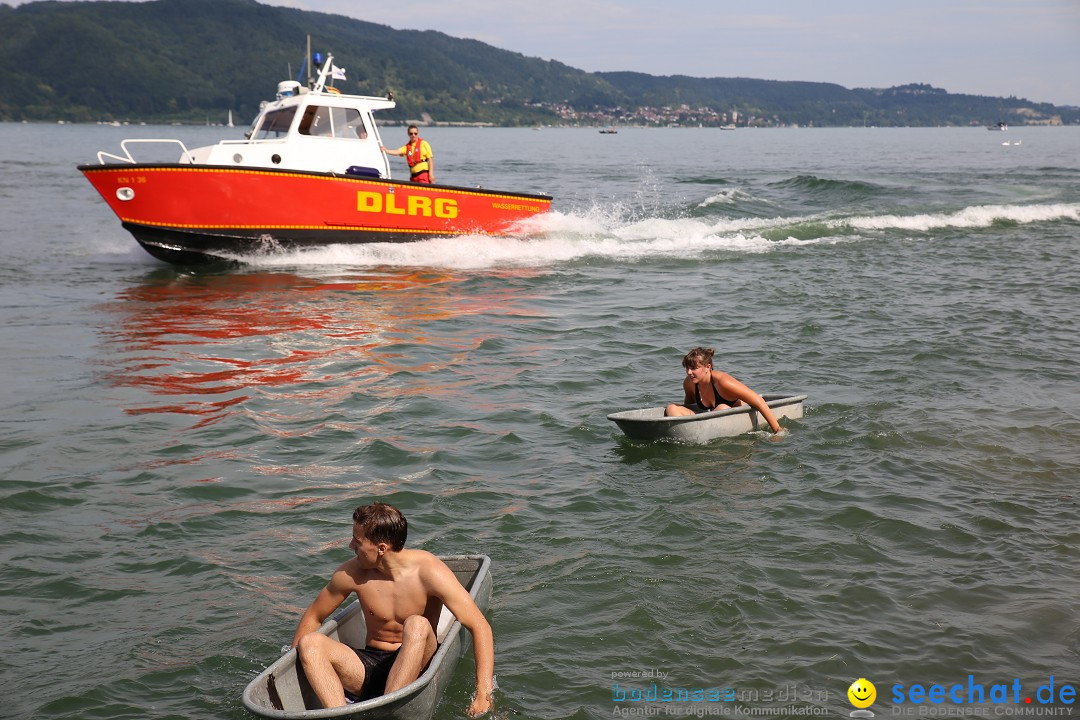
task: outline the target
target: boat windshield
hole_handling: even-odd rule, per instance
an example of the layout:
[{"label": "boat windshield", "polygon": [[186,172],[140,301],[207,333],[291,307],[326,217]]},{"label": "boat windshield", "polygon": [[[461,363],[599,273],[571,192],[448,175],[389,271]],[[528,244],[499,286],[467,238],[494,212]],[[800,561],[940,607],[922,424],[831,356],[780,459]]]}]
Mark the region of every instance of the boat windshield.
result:
[{"label": "boat windshield", "polygon": [[369,136],[362,117],[359,111],[353,108],[330,107],[310,105],[306,108],[299,125],[300,134],[312,136],[344,138],[349,139],[365,139]]},{"label": "boat windshield", "polygon": [[268,112],[263,119],[256,133],[256,139],[276,139],[287,135],[289,128],[292,123],[296,111],[296,107],[287,107],[279,110]]}]

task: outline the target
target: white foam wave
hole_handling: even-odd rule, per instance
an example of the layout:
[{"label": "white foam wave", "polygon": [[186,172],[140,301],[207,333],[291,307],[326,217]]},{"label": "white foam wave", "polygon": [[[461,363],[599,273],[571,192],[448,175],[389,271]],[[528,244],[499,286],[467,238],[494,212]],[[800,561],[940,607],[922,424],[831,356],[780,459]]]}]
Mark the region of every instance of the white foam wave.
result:
[{"label": "white foam wave", "polygon": [[466,236],[397,244],[375,243],[360,245],[334,245],[315,249],[272,255],[234,258],[251,265],[269,267],[302,265],[384,267],[427,267],[460,270],[521,267],[544,267],[593,258],[633,261],[651,257],[693,257],[720,250],[743,252],[765,252],[777,244],[759,236],[737,234],[730,236],[703,235],[696,239],[685,236],[654,237],[627,240],[614,236],[599,237],[495,238],[484,236]]},{"label": "white foam wave", "polygon": [[[519,227],[512,237],[465,236],[404,243],[380,243],[327,246],[299,251],[238,258],[253,266],[307,265],[365,267],[429,267],[461,270],[528,267],[540,268],[592,258],[633,261],[655,257],[693,258],[718,252],[765,253],[776,249],[859,241],[859,230],[884,230],[929,231],[943,227],[986,227],[1000,220],[1025,223],[1059,220],[1080,220],[1080,203],[1024,206],[977,206],[950,213],[903,215],[888,214],[839,218],[816,215],[796,217],[715,219],[655,217],[626,221],[618,209],[598,207],[578,213],[553,212],[534,218]],[[781,240],[786,227],[791,234]]]},{"label": "white foam wave", "polygon": [[670,219],[652,218],[628,223],[615,220],[602,210],[583,214],[549,213],[518,228],[519,234],[508,238],[476,235],[401,243],[372,243],[356,245],[333,245],[296,251],[233,258],[254,266],[273,267],[301,265],[383,267],[430,267],[461,270],[509,267],[544,267],[593,258],[633,261],[651,257],[694,257],[715,251],[765,252],[777,244],[753,233],[721,232],[712,224],[693,219]]},{"label": "white foam wave", "polygon": [[1080,221],[1080,204],[1069,204],[1061,203],[1024,206],[1008,205],[990,205],[969,207],[953,213],[923,214],[908,216],[886,215],[855,217],[828,222],[830,226],[874,230],[900,229],[914,231],[928,231],[939,228],[977,228],[988,227],[999,221],[1007,221],[1022,224],[1060,220]]},{"label": "white foam wave", "polygon": [[739,189],[724,189],[710,196],[697,205],[700,209],[716,205],[733,205],[739,202],[744,202],[750,200],[762,201],[754,197]]}]

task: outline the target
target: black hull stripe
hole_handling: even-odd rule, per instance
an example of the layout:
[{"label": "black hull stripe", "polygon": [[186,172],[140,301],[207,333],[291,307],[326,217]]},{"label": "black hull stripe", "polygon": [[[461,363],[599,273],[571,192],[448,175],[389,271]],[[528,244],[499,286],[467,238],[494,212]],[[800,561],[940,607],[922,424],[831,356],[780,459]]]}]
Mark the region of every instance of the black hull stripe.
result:
[{"label": "black hull stripe", "polygon": [[452,233],[435,234],[385,230],[369,231],[350,229],[291,230],[278,238],[265,231],[236,231],[232,230],[217,232],[210,230],[191,231],[142,225],[126,222],[122,224],[150,254],[159,259],[176,264],[192,264],[227,260],[224,256],[251,255],[286,250],[342,244],[397,243],[413,242],[439,237],[455,237]]}]

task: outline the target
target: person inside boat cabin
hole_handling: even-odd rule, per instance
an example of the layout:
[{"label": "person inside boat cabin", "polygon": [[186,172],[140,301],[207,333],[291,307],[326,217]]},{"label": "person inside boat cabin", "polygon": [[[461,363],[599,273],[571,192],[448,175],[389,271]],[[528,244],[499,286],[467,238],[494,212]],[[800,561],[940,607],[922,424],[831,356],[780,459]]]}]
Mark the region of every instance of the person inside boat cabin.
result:
[{"label": "person inside boat cabin", "polygon": [[[349,547],[355,556],[337,568],[326,585],[303,614],[292,641],[308,681],[324,708],[336,707],[396,691],[418,678],[438,648],[436,633],[443,605],[472,633],[476,672],[476,691],[468,711],[471,716],[483,714],[492,707],[494,643],[490,625],[467,590],[443,561],[427,551],[404,548],[408,524],[399,509],[384,503],[375,503],[355,509]],[[363,609],[366,626],[365,648],[354,648],[315,631],[354,592]]]},{"label": "person inside boat cabin", "polygon": [[762,397],[730,374],[718,371],[713,368],[714,349],[698,347],[687,353],[682,362],[687,374],[683,380],[684,400],[682,405],[671,403],[665,407],[665,417],[684,416],[740,406],[746,404],[756,409],[765,419],[774,433],[778,433],[781,429],[774,415]]},{"label": "person inside boat cabin", "polygon": [[384,153],[405,157],[410,167],[410,178],[412,182],[435,183],[433,164],[433,154],[430,144],[419,137],[418,128],[411,124],[408,128],[408,140],[407,144],[395,150],[380,146]]}]

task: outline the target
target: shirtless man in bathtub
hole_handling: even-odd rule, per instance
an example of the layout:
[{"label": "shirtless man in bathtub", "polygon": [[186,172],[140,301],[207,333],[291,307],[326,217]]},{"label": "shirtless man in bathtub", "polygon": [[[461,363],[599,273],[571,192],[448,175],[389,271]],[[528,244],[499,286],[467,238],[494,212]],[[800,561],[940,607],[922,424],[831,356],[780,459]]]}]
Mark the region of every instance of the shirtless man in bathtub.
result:
[{"label": "shirtless man in bathtub", "polygon": [[[490,625],[471,597],[444,562],[430,552],[404,548],[408,523],[398,509],[381,502],[357,508],[353,515],[352,539],[349,546],[356,555],[336,569],[328,582],[302,616],[293,639],[307,680],[325,709],[395,691],[417,679],[437,650],[436,627],[444,604],[473,636],[477,689],[468,711],[474,717],[490,710],[493,687],[493,637]],[[364,648],[353,648],[314,631],[353,593],[357,595],[365,614],[367,635]]]}]

